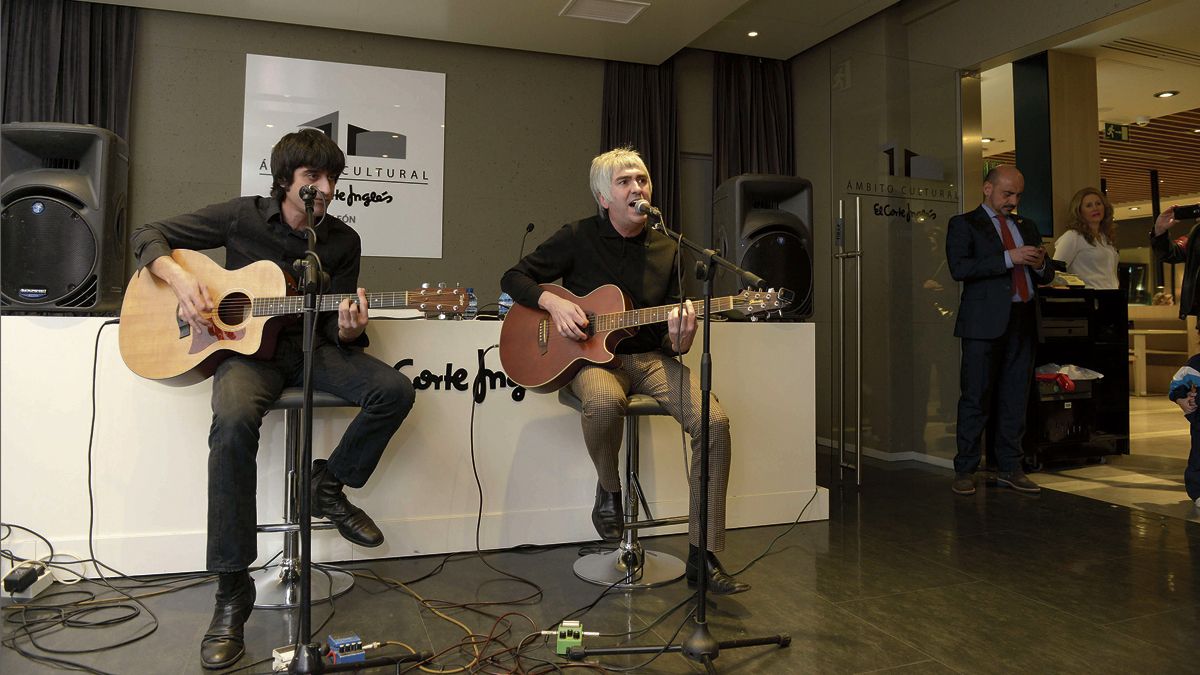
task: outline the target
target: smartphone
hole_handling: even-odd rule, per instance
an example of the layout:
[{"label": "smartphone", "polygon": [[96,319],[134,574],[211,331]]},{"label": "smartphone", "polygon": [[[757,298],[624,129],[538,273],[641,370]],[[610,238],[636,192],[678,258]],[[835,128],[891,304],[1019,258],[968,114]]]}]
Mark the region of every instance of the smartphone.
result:
[{"label": "smartphone", "polygon": [[1174,211],[1174,218],[1177,220],[1187,220],[1200,218],[1200,204],[1192,204],[1194,205],[1177,206]]}]

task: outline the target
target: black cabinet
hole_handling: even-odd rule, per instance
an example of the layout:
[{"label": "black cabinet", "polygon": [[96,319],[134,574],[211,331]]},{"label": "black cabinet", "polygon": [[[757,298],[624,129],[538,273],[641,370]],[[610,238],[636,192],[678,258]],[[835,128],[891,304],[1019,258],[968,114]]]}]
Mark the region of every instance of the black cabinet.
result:
[{"label": "black cabinet", "polygon": [[1038,341],[1035,348],[1035,367],[1050,363],[1062,365],[1072,364],[1102,373],[1103,379],[1076,381],[1074,391],[1068,392],[1053,384],[1034,381],[1030,394],[1023,448],[1027,468],[1039,468],[1043,463],[1129,453],[1129,437],[1127,301],[1123,291],[1109,290],[1041,288],[1038,299]]}]

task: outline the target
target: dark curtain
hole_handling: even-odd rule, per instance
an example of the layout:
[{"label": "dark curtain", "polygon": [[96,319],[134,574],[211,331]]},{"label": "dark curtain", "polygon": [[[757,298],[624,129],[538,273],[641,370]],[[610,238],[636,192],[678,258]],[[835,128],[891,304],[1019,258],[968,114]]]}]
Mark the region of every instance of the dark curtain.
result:
[{"label": "dark curtain", "polygon": [[128,140],[136,13],[135,8],[66,0],[5,0],[0,11],[3,34],[3,94],[1,118],[5,122],[61,122],[93,124],[110,130]]},{"label": "dark curtain", "polygon": [[745,173],[761,173],[795,175],[793,116],[793,88],[790,69],[785,61],[722,53],[714,53],[713,127],[714,131],[713,148],[714,188],[728,178]]},{"label": "dark curtain", "polygon": [[626,145],[638,151],[647,165],[653,184],[652,202],[662,211],[665,223],[675,228],[675,216],[680,212],[677,125],[677,111],[672,60],[657,66],[608,61],[605,68],[602,114],[601,152]]}]

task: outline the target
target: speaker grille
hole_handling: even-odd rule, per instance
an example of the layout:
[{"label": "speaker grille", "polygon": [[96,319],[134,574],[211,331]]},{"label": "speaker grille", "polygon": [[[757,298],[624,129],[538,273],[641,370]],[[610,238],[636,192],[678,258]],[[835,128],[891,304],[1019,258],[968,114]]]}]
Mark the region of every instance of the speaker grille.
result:
[{"label": "speaker grille", "polygon": [[0,238],[4,243],[0,255],[0,290],[6,300],[29,305],[88,307],[95,304],[97,280],[95,274],[98,247],[96,238],[88,224],[75,210],[60,200],[47,197],[26,197],[10,203],[0,215]]},{"label": "speaker grille", "polygon": [[78,170],[81,165],[79,159],[67,158],[42,158],[42,167],[48,169],[62,169],[74,171]]},{"label": "speaker grille", "polygon": [[811,298],[813,280],[810,256],[802,239],[795,232],[778,230],[774,231],[761,231],[753,235],[740,261],[741,266],[754,272],[764,279],[769,287],[786,289],[795,293],[795,301],[784,313],[785,317],[804,317],[812,315]]}]

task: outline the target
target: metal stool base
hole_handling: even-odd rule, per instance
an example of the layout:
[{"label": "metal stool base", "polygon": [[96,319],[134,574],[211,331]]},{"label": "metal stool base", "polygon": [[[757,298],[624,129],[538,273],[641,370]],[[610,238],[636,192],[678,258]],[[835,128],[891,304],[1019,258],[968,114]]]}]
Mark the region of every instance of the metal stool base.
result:
[{"label": "metal stool base", "polygon": [[[299,584],[299,572],[295,564],[279,563],[251,573],[256,589],[255,609],[291,609],[299,606],[300,591]],[[348,592],[353,586],[355,581],[352,575],[344,571],[322,568],[314,565],[310,580],[311,602],[316,603],[330,599],[332,589],[332,597],[336,598]]]},{"label": "metal stool base", "polygon": [[579,557],[573,565],[573,570],[576,576],[584,581],[603,586],[612,586],[619,589],[642,589],[660,586],[676,581],[685,575],[685,563],[677,557],[668,554],[651,551],[642,551],[643,562],[640,572],[631,578],[621,559],[628,549],[619,548],[615,551],[591,554]]}]

